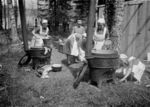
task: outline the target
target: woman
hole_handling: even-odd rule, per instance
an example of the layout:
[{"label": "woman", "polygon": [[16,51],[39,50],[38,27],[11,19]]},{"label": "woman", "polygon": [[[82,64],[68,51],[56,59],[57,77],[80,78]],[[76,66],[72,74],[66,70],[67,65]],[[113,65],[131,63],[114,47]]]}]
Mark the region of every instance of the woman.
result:
[{"label": "woman", "polygon": [[75,61],[75,62],[79,60],[79,61],[83,61],[85,60],[84,56],[85,58],[85,53],[81,46],[83,38],[86,36],[85,33],[85,29],[82,25],[82,21],[81,20],[77,20],[77,26],[74,26],[72,32],[72,34],[67,38],[66,45],[68,48],[67,61],[69,65],[71,62],[72,57]]},{"label": "woman", "polygon": [[96,29],[94,33],[93,39],[94,41],[94,45],[93,50],[102,50],[103,47],[105,43],[105,41],[107,38],[108,32],[106,27],[104,18],[100,18],[97,23],[97,25]]},{"label": "woman", "polygon": [[33,35],[34,35],[31,42],[30,47],[44,47],[44,44],[43,39],[49,39],[50,36],[47,34],[49,34],[48,21],[45,19],[43,19],[42,22],[41,26],[40,26],[36,28],[32,31]]}]

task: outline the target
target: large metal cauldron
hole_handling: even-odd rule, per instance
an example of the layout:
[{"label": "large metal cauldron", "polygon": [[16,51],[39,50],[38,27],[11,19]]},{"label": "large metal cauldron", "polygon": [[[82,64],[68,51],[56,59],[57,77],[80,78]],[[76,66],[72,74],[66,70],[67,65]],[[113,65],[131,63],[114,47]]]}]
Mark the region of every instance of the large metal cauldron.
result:
[{"label": "large metal cauldron", "polygon": [[118,67],[118,64],[119,56],[117,51],[107,50],[102,50],[98,52],[94,51],[96,52],[93,51],[91,56],[87,58],[88,62],[90,68],[114,68]]},{"label": "large metal cauldron", "polygon": [[107,50],[102,50],[99,52],[95,52],[93,51],[91,56],[87,58],[88,62],[88,65],[90,70],[90,74],[91,78],[90,76],[91,81],[96,83],[98,86],[99,87],[101,86],[102,82],[111,78],[112,80],[115,69],[117,69],[119,65],[119,56],[117,51]]},{"label": "large metal cauldron", "polygon": [[50,64],[50,59],[51,61],[50,57],[51,59],[51,54],[52,48],[51,51],[50,51],[46,54],[44,54],[45,50],[44,48],[31,48],[31,49],[27,51],[28,57],[29,55],[32,59],[32,65],[33,69],[35,69],[39,66],[47,64]]},{"label": "large metal cauldron", "polygon": [[50,57],[51,56],[51,52],[49,52],[46,54],[44,54],[45,50],[44,48],[31,48],[31,49],[27,51],[27,54],[33,58],[33,57],[42,58]]}]

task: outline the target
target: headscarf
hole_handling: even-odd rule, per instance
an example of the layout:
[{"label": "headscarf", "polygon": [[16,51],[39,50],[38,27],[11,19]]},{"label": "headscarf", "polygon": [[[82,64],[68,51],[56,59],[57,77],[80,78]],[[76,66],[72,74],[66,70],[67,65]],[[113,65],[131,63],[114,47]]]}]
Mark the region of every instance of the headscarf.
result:
[{"label": "headscarf", "polygon": [[97,22],[103,24],[105,24],[105,19],[103,18],[99,18]]},{"label": "headscarf", "polygon": [[42,24],[47,24],[49,22],[45,19],[43,19],[42,22]]}]

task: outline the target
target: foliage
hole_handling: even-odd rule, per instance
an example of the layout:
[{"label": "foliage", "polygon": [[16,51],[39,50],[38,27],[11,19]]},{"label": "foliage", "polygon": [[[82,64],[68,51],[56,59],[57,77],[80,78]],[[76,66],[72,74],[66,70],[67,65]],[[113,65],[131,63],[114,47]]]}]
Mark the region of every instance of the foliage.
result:
[{"label": "foliage", "polygon": [[12,41],[10,42],[14,43],[19,42],[18,34],[17,33],[16,22],[15,17],[13,4],[12,0],[7,0],[8,8],[9,13],[9,17],[11,28],[11,30],[10,37]]},{"label": "foliage", "polygon": [[108,28],[109,31],[111,31],[113,26],[114,26],[116,21],[115,18],[115,14],[116,8],[115,4],[116,0],[107,0],[105,8],[105,15],[106,21]]},{"label": "foliage", "polygon": [[[10,40],[9,37],[9,33],[11,33],[7,30],[2,30],[4,31],[0,31],[0,50],[1,48],[1,46],[9,44]],[[1,51],[2,51],[3,50],[1,50]]]},{"label": "foliage", "polygon": [[113,42],[113,48],[118,50],[119,48],[119,39],[122,34],[121,35],[122,30],[121,28],[123,19],[124,11],[124,0],[106,0],[105,13],[105,17],[108,28],[110,35],[111,38]]},{"label": "foliage", "polygon": [[17,25],[18,13],[18,11],[17,0],[14,0],[14,14],[16,23],[16,27]]},{"label": "foliage", "polygon": [[49,0],[50,4],[49,8],[50,7],[49,11],[50,9],[49,14],[50,12],[50,19],[49,17],[50,21],[49,19],[51,26],[54,26],[56,31],[57,29],[57,28],[59,25],[59,23],[65,21],[63,20],[68,20],[69,18],[68,14],[68,10],[72,9],[71,8],[71,5],[68,3],[72,0]]},{"label": "foliage", "polygon": [[38,17],[42,19],[48,18],[49,14],[48,15],[49,9],[49,1],[42,0],[38,0],[38,4],[37,2],[38,6]]},{"label": "foliage", "polygon": [[88,15],[90,4],[90,0],[75,0],[74,3],[76,3],[77,7],[76,5],[76,11],[78,15],[78,18],[86,18]]}]

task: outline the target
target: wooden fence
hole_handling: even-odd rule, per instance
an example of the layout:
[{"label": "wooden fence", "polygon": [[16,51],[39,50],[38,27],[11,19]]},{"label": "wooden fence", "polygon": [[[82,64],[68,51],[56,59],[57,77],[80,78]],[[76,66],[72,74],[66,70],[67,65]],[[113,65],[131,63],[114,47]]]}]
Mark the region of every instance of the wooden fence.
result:
[{"label": "wooden fence", "polygon": [[147,53],[150,52],[150,1],[148,0],[149,1],[144,0],[146,1],[140,2],[139,3],[133,2],[134,3],[127,2],[125,6],[125,12],[123,26],[123,34],[121,38],[120,44],[121,50],[121,52],[127,54],[129,56],[135,56],[143,59],[146,55],[147,57]]}]

